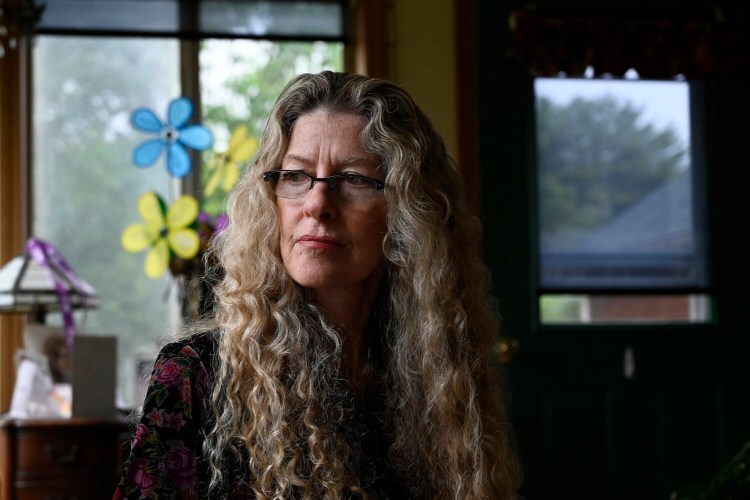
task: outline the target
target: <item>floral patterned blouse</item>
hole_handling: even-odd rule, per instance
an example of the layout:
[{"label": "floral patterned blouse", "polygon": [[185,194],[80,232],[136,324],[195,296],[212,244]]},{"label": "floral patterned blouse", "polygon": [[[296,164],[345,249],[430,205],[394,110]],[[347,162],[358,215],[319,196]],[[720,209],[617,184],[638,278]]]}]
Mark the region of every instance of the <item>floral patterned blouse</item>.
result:
[{"label": "floral patterned blouse", "polygon": [[[202,448],[203,435],[208,415],[211,387],[211,366],[214,350],[214,342],[211,333],[202,333],[187,339],[167,345],[160,352],[153,369],[143,407],[142,417],[135,430],[131,445],[131,452],[126,462],[123,475],[112,499],[196,499],[207,497],[202,492],[208,482],[208,472],[200,463],[198,454]],[[242,485],[238,483],[234,498],[252,498],[249,487],[242,491]]]},{"label": "floral patterned blouse", "polygon": [[[210,475],[201,458],[204,431],[208,429],[215,346],[215,334],[206,332],[165,346],[156,359],[143,407],[142,417],[136,427],[122,476],[112,500],[163,499],[208,499],[206,489]],[[360,413],[352,424],[368,453],[367,461],[370,479],[365,482],[375,498],[401,499],[410,497],[397,473],[388,464],[384,434],[374,431],[373,418]],[[228,492],[223,498],[234,499],[254,499],[248,474],[238,473],[228,480]],[[240,464],[232,464],[235,471],[245,470]]]}]

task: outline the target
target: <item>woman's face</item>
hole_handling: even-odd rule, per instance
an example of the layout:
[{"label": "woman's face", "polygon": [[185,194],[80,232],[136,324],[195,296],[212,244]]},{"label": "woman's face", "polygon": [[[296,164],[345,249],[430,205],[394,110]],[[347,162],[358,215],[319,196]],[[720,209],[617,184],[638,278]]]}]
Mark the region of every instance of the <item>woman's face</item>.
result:
[{"label": "woman's face", "polygon": [[[371,291],[378,287],[384,270],[383,239],[386,232],[386,203],[383,196],[354,203],[344,203],[336,200],[329,191],[325,182],[316,182],[311,190],[301,198],[289,199],[278,197],[276,201],[280,222],[281,254],[287,272],[299,285],[321,292],[328,290]],[[299,170],[318,178],[347,173],[354,173],[383,180],[383,173],[376,158],[366,153],[360,145],[360,136],[363,126],[363,119],[353,114],[316,111],[297,118],[281,168],[285,170]]]}]

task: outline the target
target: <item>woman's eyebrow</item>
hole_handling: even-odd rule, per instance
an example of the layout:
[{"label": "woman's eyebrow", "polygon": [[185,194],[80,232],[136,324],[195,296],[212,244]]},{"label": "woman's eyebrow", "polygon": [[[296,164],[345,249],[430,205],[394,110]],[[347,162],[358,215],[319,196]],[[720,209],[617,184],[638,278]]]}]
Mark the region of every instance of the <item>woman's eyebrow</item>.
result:
[{"label": "woman's eyebrow", "polygon": [[339,166],[343,167],[364,164],[372,162],[372,158],[365,156],[353,156],[347,157],[342,159],[337,162]]},{"label": "woman's eyebrow", "polygon": [[[373,161],[372,157],[368,156],[350,156],[336,161],[336,166],[341,168],[346,167],[367,164]],[[293,154],[287,154],[283,159],[286,160],[302,164],[304,166],[311,167],[315,165],[315,161]]]},{"label": "woman's eyebrow", "polygon": [[292,154],[287,154],[284,158],[284,160],[288,160],[303,164],[303,165],[308,166],[312,166],[314,165],[314,161],[305,158]]}]

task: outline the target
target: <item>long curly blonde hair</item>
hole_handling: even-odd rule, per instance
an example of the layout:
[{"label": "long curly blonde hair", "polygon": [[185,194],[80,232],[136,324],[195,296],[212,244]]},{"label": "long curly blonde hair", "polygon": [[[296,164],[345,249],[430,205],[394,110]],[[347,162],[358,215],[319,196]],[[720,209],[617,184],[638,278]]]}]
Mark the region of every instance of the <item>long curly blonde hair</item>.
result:
[{"label": "long curly blonde hair", "polygon": [[323,109],[333,113],[354,113],[364,119],[361,146],[381,160],[386,182],[387,232],[382,245],[388,270],[376,311],[379,338],[370,342],[371,350],[380,352],[370,368],[379,391],[385,392],[379,413],[384,415],[389,442],[388,459],[414,497],[436,499],[513,499],[521,477],[505,411],[504,392],[495,364],[489,360],[490,344],[498,329],[494,304],[488,292],[488,273],[480,258],[480,226],[463,202],[459,175],[434,127],[402,88],[387,81],[346,73],[326,72],[296,76],[283,90],[273,110],[256,156],[228,200],[229,225],[213,248],[225,275],[217,290],[216,318],[220,326],[219,360],[212,402],[215,421],[207,436],[205,450],[212,475],[211,488],[220,488],[230,455],[249,471],[255,496],[262,499],[297,497],[331,499],[351,496],[374,497],[358,468],[366,454],[346,430],[355,404],[338,377],[342,348],[341,333],[327,320],[326,315],[286,273],[280,254],[279,227],[274,197],[261,174],[280,165],[296,120],[302,115]]}]

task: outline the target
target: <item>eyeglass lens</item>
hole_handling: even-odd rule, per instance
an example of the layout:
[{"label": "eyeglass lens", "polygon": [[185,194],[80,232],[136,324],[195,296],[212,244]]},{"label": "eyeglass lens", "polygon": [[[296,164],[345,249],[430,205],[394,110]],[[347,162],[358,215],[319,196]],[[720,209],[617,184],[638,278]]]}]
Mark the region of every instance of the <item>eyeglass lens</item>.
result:
[{"label": "eyeglass lens", "polygon": [[303,172],[295,171],[271,171],[264,173],[264,180],[270,182],[275,194],[283,198],[302,198],[314,187],[315,182],[324,182],[333,196],[340,201],[349,203],[350,202],[364,201],[379,196],[384,184],[376,179],[354,174],[337,175],[324,178],[316,178]]}]

